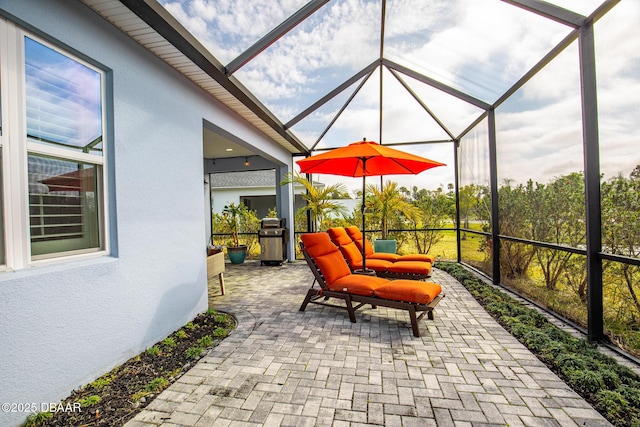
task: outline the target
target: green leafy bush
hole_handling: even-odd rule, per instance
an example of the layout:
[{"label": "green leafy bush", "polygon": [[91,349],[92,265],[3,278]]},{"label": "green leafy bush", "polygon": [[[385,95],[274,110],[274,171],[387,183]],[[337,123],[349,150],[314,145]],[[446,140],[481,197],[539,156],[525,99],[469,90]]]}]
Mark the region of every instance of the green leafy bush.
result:
[{"label": "green leafy bush", "polygon": [[146,353],[151,356],[156,356],[160,354],[161,352],[161,350],[159,346],[158,345],[154,345],[146,350]]},{"label": "green leafy bush", "polygon": [[149,392],[158,392],[162,390],[168,386],[169,385],[169,381],[163,377],[159,377],[155,378],[151,381],[145,386],[145,390]]},{"label": "green leafy bush", "polygon": [[44,421],[45,421],[52,418],[53,414],[50,412],[36,412],[38,413],[33,413],[28,416],[25,425],[25,427],[32,427],[38,425]]},{"label": "green leafy bush", "polygon": [[85,398],[80,399],[79,402],[80,403],[82,407],[89,407],[94,405],[100,402],[102,398],[98,395],[92,395]]},{"label": "green leafy bush", "polygon": [[200,346],[195,346],[188,348],[185,352],[186,356],[189,358],[195,359],[199,357],[203,350]]}]

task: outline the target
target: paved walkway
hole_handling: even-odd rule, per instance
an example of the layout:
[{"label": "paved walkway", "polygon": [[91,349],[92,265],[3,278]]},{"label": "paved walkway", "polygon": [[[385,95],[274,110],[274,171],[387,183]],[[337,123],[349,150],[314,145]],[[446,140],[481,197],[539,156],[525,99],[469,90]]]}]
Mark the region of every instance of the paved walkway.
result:
[{"label": "paved walkway", "polygon": [[304,262],[293,262],[280,267],[259,266],[259,262],[248,262],[238,266],[228,265],[225,273],[226,295],[220,297],[217,279],[210,282],[210,306],[235,314],[239,324],[233,333],[126,425],[127,427],[172,426],[463,426],[606,426],[610,424],[489,316],[462,286],[448,274],[435,269],[432,280],[442,285],[447,297],[435,309],[435,321],[421,320],[421,338],[412,337],[407,312],[385,308],[358,310],[356,324],[350,323],[344,310],[310,305],[304,313],[297,310],[313,277]]}]

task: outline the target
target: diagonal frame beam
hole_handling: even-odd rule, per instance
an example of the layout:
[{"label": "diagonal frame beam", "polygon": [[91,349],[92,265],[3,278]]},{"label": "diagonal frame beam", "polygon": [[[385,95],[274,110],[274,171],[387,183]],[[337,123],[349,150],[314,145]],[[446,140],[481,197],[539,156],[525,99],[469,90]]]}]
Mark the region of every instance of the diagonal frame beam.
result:
[{"label": "diagonal frame beam", "polygon": [[576,29],[584,25],[587,17],[571,11],[549,3],[537,0],[501,0],[504,2],[521,8],[565,25],[570,26]]},{"label": "diagonal frame beam", "polygon": [[435,88],[464,101],[484,110],[488,110],[493,106],[483,101],[431,78],[417,72],[411,69],[394,62],[386,59],[382,59],[382,64],[388,68],[393,69],[403,74],[413,78]]},{"label": "diagonal frame beam", "polygon": [[313,0],[300,9],[250,47],[228,64],[225,68],[225,74],[230,75],[234,73],[251,60],[303,21],[327,3],[330,0]]},{"label": "diagonal frame beam", "polygon": [[343,91],[357,81],[366,75],[370,74],[379,64],[379,60],[376,60],[338,86],[330,92],[310,106],[296,116],[284,125],[285,130],[290,128],[320,107]]}]

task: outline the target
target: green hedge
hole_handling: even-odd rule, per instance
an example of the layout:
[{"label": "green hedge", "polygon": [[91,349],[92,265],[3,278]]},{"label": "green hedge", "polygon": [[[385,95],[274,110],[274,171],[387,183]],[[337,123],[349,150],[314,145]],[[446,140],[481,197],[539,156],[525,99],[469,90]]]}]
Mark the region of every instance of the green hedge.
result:
[{"label": "green hedge", "polygon": [[588,401],[614,425],[640,427],[640,379],[632,370],[620,364],[614,359],[601,353],[596,346],[585,339],[575,337],[554,325],[540,312],[521,303],[495,287],[485,283],[460,264],[441,262],[436,267],[449,273],[461,283],[484,307],[503,326],[571,387]]}]

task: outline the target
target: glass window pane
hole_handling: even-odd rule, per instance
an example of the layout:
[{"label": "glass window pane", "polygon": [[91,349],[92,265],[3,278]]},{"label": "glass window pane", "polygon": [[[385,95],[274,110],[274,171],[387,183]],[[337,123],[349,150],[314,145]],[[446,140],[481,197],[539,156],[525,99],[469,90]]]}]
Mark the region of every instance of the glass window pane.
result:
[{"label": "glass window pane", "polygon": [[603,178],[601,186],[602,194],[602,203],[603,251],[611,253],[640,258],[640,200],[637,196],[640,192],[640,158],[637,154],[637,144],[640,139],[640,128],[636,125],[640,114],[640,98],[628,95],[640,93],[640,36],[635,28],[640,19],[640,6],[633,2],[621,2],[597,22],[595,27],[597,72],[598,84],[598,121],[600,137],[600,167]]},{"label": "glass window pane", "polygon": [[102,153],[101,74],[72,59],[25,36],[25,68],[27,137],[40,143],[98,154]]},{"label": "glass window pane", "polygon": [[354,2],[346,0],[336,0],[328,3],[306,19],[235,73],[234,76],[277,116],[285,123],[328,93],[334,88],[374,61],[379,56],[380,36],[379,26],[380,2]]},{"label": "glass window pane", "polygon": [[306,4],[308,0],[250,0],[212,1],[206,2],[198,0],[160,0],[159,3],[163,6],[223,63],[226,65]]},{"label": "glass window pane", "polygon": [[461,231],[461,257],[462,261],[479,269],[487,274],[492,275],[491,249],[491,241],[487,235],[474,233],[473,231],[491,233],[491,204],[489,186],[490,179],[489,164],[488,121],[485,119],[460,141],[459,156],[459,199],[461,228],[472,231]]},{"label": "glass window pane", "polygon": [[559,314],[586,328],[587,324],[587,294],[588,290],[586,273],[586,257],[578,254],[502,239],[500,255],[501,283],[506,286]]},{"label": "glass window pane", "polygon": [[496,109],[497,151],[500,218],[500,234],[543,242],[576,247],[584,246],[585,232],[585,204],[581,97],[577,42],[573,43],[508,99]]},{"label": "glass window pane", "polygon": [[640,315],[640,267],[611,261],[606,261],[603,266],[603,290],[604,312],[604,324],[606,333],[615,343],[635,356],[640,357],[640,332],[638,328],[638,319]]},{"label": "glass window pane", "polygon": [[387,20],[385,28],[385,57],[445,84],[487,102],[492,102],[498,98],[570,31],[568,27],[505,2],[490,0],[461,0],[442,2],[408,2],[400,0],[388,0],[387,5]]},{"label": "glass window pane", "polygon": [[98,178],[101,170],[99,166],[85,163],[49,158],[29,154],[28,162],[30,230],[32,257],[57,253],[100,248],[100,240],[99,203],[100,199]]}]

